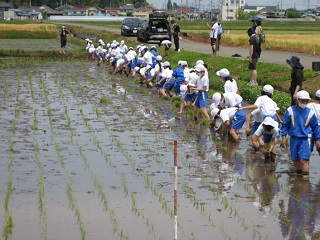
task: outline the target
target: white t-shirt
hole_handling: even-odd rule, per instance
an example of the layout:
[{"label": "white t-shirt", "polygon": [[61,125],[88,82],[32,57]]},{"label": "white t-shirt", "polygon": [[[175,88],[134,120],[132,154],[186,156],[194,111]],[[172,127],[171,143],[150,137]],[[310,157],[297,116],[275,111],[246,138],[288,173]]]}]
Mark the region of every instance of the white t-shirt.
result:
[{"label": "white t-shirt", "polygon": [[266,95],[262,95],[264,96],[259,96],[256,100],[256,102],[254,103],[260,111],[262,117],[271,116],[272,116],[276,114],[277,104],[270,98]]},{"label": "white t-shirt", "polygon": [[253,117],[253,121],[256,122],[260,123],[264,120],[263,119],[262,117],[259,109],[256,109],[251,112],[251,113]]},{"label": "white t-shirt", "polygon": [[172,44],[171,41],[167,40],[163,40],[161,43],[161,45]]},{"label": "white t-shirt", "polygon": [[160,62],[161,67],[161,71],[160,72],[160,67],[158,62],[157,62],[154,68],[155,73],[158,73],[158,76],[162,76],[162,71],[164,70],[163,65],[163,64],[164,63]]},{"label": "white t-shirt", "polygon": [[278,122],[274,121],[275,126],[276,125],[271,131],[272,132],[268,132],[264,131],[263,126],[263,122],[261,123],[257,129],[254,134],[258,136],[258,137],[262,136],[262,134],[266,132],[266,133],[271,134],[272,134],[272,137],[275,138],[278,134],[279,131],[278,124],[279,126]]},{"label": "white t-shirt", "polygon": [[219,117],[221,118],[223,122],[234,120],[233,119],[236,113],[238,108],[234,107],[229,107],[231,108],[228,108],[221,110]]},{"label": "white t-shirt", "polygon": [[209,90],[209,81],[208,76],[205,75],[201,77],[198,77],[197,84],[197,88],[200,88],[207,87],[206,90],[207,93]]},{"label": "white t-shirt", "polygon": [[319,126],[320,124],[320,104],[314,103],[310,103],[306,106],[313,110],[313,113],[314,111],[316,118],[317,116],[318,124]]},{"label": "white t-shirt", "polygon": [[226,108],[238,106],[236,107],[241,107],[243,106],[239,106],[239,102],[240,104],[243,100],[243,99],[239,94],[232,92],[227,92],[229,93],[225,93],[223,94],[224,100],[224,105]]},{"label": "white t-shirt", "polygon": [[238,89],[236,81],[234,79],[233,81],[227,80],[224,85],[224,92],[226,93],[230,92],[237,93]]},{"label": "white t-shirt", "polygon": [[126,53],[128,50],[128,49],[127,45],[123,44],[125,45],[120,45],[119,47],[121,52],[122,52]]},{"label": "white t-shirt", "polygon": [[125,64],[125,60],[123,59],[119,59],[118,61],[117,59],[116,66],[118,67],[124,64]]},{"label": "white t-shirt", "polygon": [[137,55],[137,54],[134,50],[130,50],[127,52],[128,55],[132,55],[135,59]]},{"label": "white t-shirt", "polygon": [[219,26],[217,22],[215,22],[211,28],[210,34],[210,38],[217,38],[218,30],[218,26]]},{"label": "white t-shirt", "polygon": [[118,59],[122,58],[122,55],[119,47],[118,46],[115,50],[114,48],[114,54],[115,58],[119,58]]},{"label": "white t-shirt", "polygon": [[152,60],[154,55],[149,51],[146,51],[144,55],[143,56],[143,57],[145,60],[147,64],[151,65],[153,62]]},{"label": "white t-shirt", "polygon": [[165,69],[164,69],[162,73],[162,77],[165,77],[167,79],[172,77],[172,75],[173,71],[171,69],[167,68]]}]

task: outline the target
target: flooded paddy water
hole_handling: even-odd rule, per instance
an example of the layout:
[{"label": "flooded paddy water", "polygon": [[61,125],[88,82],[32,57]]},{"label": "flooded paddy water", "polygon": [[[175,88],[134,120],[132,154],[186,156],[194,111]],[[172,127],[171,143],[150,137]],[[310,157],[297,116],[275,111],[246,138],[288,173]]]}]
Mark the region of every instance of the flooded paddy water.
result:
[{"label": "flooded paddy water", "polygon": [[[171,101],[166,101],[156,95],[156,89],[148,89],[143,86],[135,85],[132,79],[108,74],[108,70],[89,62],[69,63],[52,62],[39,65],[35,64],[32,68],[12,67],[1,70],[0,85],[2,89],[0,99],[0,147],[0,196],[2,237],[8,239],[174,239],[173,194],[174,188],[173,151],[173,141],[178,140],[178,239],[318,239],[320,231],[320,194],[319,156],[313,153],[309,180],[283,173],[291,168],[288,151],[279,148],[276,165],[265,164],[262,154],[252,152],[251,142],[247,139],[243,128],[240,134],[242,139],[239,144],[232,143],[216,134],[214,129],[189,120],[184,116],[177,118],[177,109]],[[105,98],[108,102],[100,103],[101,98]]]}]

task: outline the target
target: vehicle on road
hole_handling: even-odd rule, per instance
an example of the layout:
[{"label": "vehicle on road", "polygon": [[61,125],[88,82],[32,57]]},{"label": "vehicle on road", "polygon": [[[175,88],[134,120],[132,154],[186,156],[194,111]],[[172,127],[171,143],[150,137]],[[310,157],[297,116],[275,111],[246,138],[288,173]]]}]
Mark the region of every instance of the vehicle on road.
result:
[{"label": "vehicle on road", "polygon": [[137,35],[137,31],[142,21],[141,20],[139,17],[127,17],[122,21],[121,30],[121,35],[125,36],[132,35],[136,36]]},{"label": "vehicle on road", "polygon": [[152,41],[159,42],[159,44],[164,40],[170,40],[171,42],[172,34],[171,29],[168,21],[167,20],[169,14],[165,12],[158,11],[154,11],[149,14],[149,18],[143,21],[140,26],[138,30],[137,36],[137,40],[143,42],[148,42]]}]

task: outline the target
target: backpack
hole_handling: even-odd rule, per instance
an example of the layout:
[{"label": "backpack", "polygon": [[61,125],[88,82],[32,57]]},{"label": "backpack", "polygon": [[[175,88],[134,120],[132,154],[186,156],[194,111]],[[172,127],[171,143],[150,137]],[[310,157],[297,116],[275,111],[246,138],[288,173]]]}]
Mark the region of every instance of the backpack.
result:
[{"label": "backpack", "polygon": [[218,33],[218,35],[222,35],[223,33],[224,32],[221,24],[219,24],[218,29],[217,35]]},{"label": "backpack", "polygon": [[258,36],[259,40],[259,43],[265,43],[266,39],[266,38],[265,34],[261,28],[260,27],[260,32]]}]

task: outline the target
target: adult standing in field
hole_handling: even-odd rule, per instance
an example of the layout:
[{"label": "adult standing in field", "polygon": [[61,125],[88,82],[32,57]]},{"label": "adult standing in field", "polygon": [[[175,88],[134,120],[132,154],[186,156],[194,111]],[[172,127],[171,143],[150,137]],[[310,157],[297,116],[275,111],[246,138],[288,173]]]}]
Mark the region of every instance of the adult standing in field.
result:
[{"label": "adult standing in field", "polygon": [[176,20],[172,20],[171,23],[172,25],[173,23],[172,29],[174,41],[175,47],[175,51],[180,52],[179,43],[180,27],[176,22]]},{"label": "adult standing in field", "polygon": [[292,68],[291,73],[291,84],[289,89],[291,96],[291,106],[295,105],[296,103],[297,97],[296,97],[298,92],[302,89],[302,84],[304,76],[303,71],[304,67],[303,66],[300,62],[300,58],[296,56],[292,56],[291,59],[287,59],[286,61],[288,65]]},{"label": "adult standing in field", "polygon": [[224,31],[221,23],[218,23],[218,28],[217,39],[216,50],[219,51],[220,49],[220,44],[222,35]]},{"label": "adult standing in field", "polygon": [[249,37],[249,63],[248,67],[250,71],[251,78],[249,83],[247,84],[251,86],[256,86],[258,85],[257,80],[257,71],[256,66],[261,53],[261,49],[258,36],[255,34],[255,30],[253,28],[249,28],[247,32]]},{"label": "adult standing in field", "polygon": [[60,38],[61,44],[61,46],[60,53],[65,55],[65,49],[67,42],[67,34],[69,34],[69,31],[65,28],[67,27],[63,26],[62,27],[59,31]]},{"label": "adult standing in field", "polygon": [[218,18],[214,17],[210,20],[212,20],[212,24],[211,27],[209,23],[207,23],[208,28],[211,30],[210,33],[211,45],[213,54],[217,53],[216,52],[216,45],[218,34],[218,29],[219,25],[218,24],[217,19]]}]

